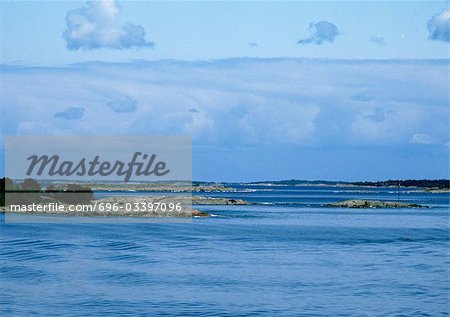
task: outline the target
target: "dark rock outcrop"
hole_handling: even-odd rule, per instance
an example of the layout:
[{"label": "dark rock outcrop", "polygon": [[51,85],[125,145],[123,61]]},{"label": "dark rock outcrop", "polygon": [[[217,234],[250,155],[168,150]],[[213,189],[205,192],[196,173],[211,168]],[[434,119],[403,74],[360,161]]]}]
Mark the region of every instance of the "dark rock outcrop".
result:
[{"label": "dark rock outcrop", "polygon": [[388,201],[364,200],[352,199],[354,200],[348,200],[324,205],[325,207],[356,208],[428,208],[428,206],[420,205],[419,204],[407,203]]}]

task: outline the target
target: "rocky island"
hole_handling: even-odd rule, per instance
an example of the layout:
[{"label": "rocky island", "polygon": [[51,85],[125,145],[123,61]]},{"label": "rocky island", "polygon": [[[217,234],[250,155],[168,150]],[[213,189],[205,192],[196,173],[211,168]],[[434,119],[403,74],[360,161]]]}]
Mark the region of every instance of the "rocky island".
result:
[{"label": "rocky island", "polygon": [[418,204],[410,203],[406,203],[390,201],[366,200],[351,199],[353,200],[348,200],[322,205],[325,207],[348,208],[428,208],[430,207]]}]

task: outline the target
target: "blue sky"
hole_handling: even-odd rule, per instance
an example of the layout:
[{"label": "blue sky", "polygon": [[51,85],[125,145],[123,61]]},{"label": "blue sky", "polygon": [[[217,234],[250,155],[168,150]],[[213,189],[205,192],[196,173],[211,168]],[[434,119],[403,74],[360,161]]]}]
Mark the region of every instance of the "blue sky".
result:
[{"label": "blue sky", "polygon": [[[212,59],[249,56],[254,57],[295,57],[361,59],[424,58],[448,58],[448,45],[440,41],[430,41],[427,23],[432,17],[448,7],[445,1],[389,1],[371,2],[367,1],[353,2],[338,1],[330,2],[319,1],[261,2],[254,1],[208,2],[175,2],[124,1],[118,3],[117,23],[122,24],[128,22],[142,26],[146,33],[147,40],[155,44],[153,48],[147,47],[124,49],[67,50],[62,34],[67,29],[66,18],[69,12],[86,6],[85,2],[75,1],[66,2],[58,1],[0,1],[1,49],[1,62],[31,65],[57,65],[83,61],[125,61],[133,59]],[[298,40],[308,37],[310,23],[327,20],[337,26],[339,34],[333,43],[326,42],[322,45],[298,45]],[[383,39],[378,45],[374,38]]]},{"label": "blue sky", "polygon": [[318,2],[112,2],[4,2],[0,3],[0,66],[2,113],[2,134],[104,134],[108,135],[185,134],[193,136],[194,150],[194,179],[236,181],[297,178],[304,179],[373,180],[392,178],[448,178],[449,131],[448,84],[450,15],[446,2],[430,1],[404,2]]}]

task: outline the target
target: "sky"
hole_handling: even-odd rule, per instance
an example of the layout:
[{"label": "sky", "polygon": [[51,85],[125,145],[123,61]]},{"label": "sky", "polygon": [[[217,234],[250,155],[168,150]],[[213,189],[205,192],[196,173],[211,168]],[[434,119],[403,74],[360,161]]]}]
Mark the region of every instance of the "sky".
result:
[{"label": "sky", "polygon": [[[164,2],[142,1],[123,1],[116,4],[117,11],[110,26],[117,23],[122,26],[129,23],[143,28],[147,42],[153,42],[153,46],[137,46],[120,49],[102,48],[90,49],[85,46],[75,50],[67,50],[67,42],[62,35],[68,27],[66,18],[76,19],[76,9],[88,8],[85,2],[75,1],[0,1],[1,62],[11,64],[40,65],[58,65],[84,61],[126,61],[134,59],[175,59],[179,60],[216,59],[235,57],[296,57],[319,58],[360,59],[448,58],[448,45],[440,41],[430,41],[427,23],[432,17],[448,8],[446,1],[362,1],[356,2],[336,1],[332,2],[316,1],[230,1],[226,2],[214,1],[168,1]],[[332,42],[302,44],[297,42],[310,36],[310,24],[323,21],[329,22],[337,27],[338,34]],[[97,16],[91,18],[98,26],[108,19],[97,10]]]},{"label": "sky", "polygon": [[450,10],[446,2],[438,1],[367,2],[320,1],[270,2],[107,1],[87,2],[0,1],[0,96],[2,107],[2,135],[56,134],[114,135],[180,134],[193,136],[193,177],[197,180],[226,181],[246,181],[276,179],[376,180],[394,178],[447,178],[449,170],[449,72]]}]

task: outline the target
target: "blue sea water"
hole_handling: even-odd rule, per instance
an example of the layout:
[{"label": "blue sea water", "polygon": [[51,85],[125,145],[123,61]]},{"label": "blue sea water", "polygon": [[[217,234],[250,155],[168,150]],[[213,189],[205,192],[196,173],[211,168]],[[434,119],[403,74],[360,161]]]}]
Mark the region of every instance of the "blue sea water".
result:
[{"label": "blue sea water", "polygon": [[196,208],[212,213],[214,217],[194,219],[192,223],[108,224],[0,224],[0,316],[346,316],[449,316],[449,194],[416,193],[402,190],[399,200],[430,205],[430,209],[337,209],[320,207],[324,203],[351,198],[396,200],[398,193],[393,189],[280,186],[237,186],[241,193],[215,193],[210,195],[245,199],[261,204],[246,206],[200,206]]}]

